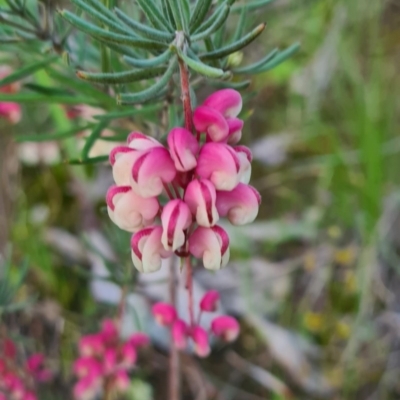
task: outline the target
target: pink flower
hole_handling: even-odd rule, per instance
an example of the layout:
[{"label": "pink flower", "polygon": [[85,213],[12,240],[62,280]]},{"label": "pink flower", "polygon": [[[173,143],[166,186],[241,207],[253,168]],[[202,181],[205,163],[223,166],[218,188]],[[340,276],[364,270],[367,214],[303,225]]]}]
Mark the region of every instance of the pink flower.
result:
[{"label": "pink flower", "polygon": [[241,138],[243,125],[244,125],[243,120],[236,118],[227,118],[228,128],[229,126],[229,131],[227,139],[227,143],[231,145],[233,145],[239,142]]},{"label": "pink flower", "polygon": [[137,358],[137,354],[135,346],[132,343],[128,341],[128,342],[124,343],[121,349],[121,365],[122,365],[126,368],[131,368],[136,362]]},{"label": "pink flower", "polygon": [[221,216],[228,216],[229,221],[234,225],[243,225],[254,221],[258,213],[260,202],[261,204],[261,197],[257,190],[251,186],[240,183],[231,191],[221,191],[217,192],[217,196],[216,205],[218,212]]},{"label": "pink flower", "polygon": [[2,117],[9,121],[11,124],[15,124],[19,122],[21,118],[21,108],[19,104],[12,102],[0,102],[0,117]]},{"label": "pink flower", "polygon": [[154,227],[145,228],[139,231],[132,236],[131,243],[131,253],[134,266],[141,272],[148,273],[156,271],[161,268],[161,258],[168,258],[172,253],[166,250],[165,250],[161,242],[162,232],[162,226],[152,226]]},{"label": "pink flower", "polygon": [[44,368],[44,355],[40,353],[36,353],[29,357],[26,363],[26,367],[28,371],[36,380],[41,382],[45,382],[51,379],[52,375],[51,371],[48,370]]},{"label": "pink flower", "polygon": [[149,337],[145,334],[140,332],[132,335],[128,340],[128,342],[132,344],[135,347],[140,347],[147,346],[149,343]]},{"label": "pink flower", "polygon": [[239,323],[233,317],[227,316],[221,316],[214,319],[211,324],[211,330],[213,334],[219,337],[225,341],[230,342],[234,341],[238,337],[240,329]]},{"label": "pink flower", "polygon": [[187,344],[187,338],[188,328],[186,324],[183,320],[178,319],[173,323],[171,332],[174,343],[177,349],[182,350],[186,348]]},{"label": "pink flower", "polygon": [[176,127],[171,130],[168,136],[167,140],[171,156],[174,162],[175,168],[179,171],[184,172],[189,171],[196,167],[197,163],[196,157],[199,150],[199,144],[198,142],[191,132],[186,129],[180,127]]},{"label": "pink flower", "polygon": [[187,187],[185,192],[184,199],[190,210],[195,217],[198,224],[205,227],[210,227],[215,225],[219,218],[216,206],[216,191],[214,185],[209,180],[203,179],[198,180],[192,180]]},{"label": "pink flower", "polygon": [[235,151],[228,145],[221,143],[206,143],[202,148],[199,155],[198,164],[196,168],[197,174],[202,178],[209,179],[214,185],[217,190],[233,190],[239,182],[240,178],[240,161]]},{"label": "pink flower", "polygon": [[152,197],[160,195],[164,189],[164,184],[169,183],[175,178],[176,170],[168,150],[163,147],[154,147],[149,150],[140,154],[135,160],[131,171],[130,182],[133,190],[142,197]]},{"label": "pink flower", "polygon": [[138,195],[132,190],[130,186],[113,186],[109,188],[106,196],[107,208],[110,219],[120,228],[129,232],[135,232],[144,227],[152,224],[159,211],[159,203],[156,197],[144,198]]},{"label": "pink flower", "polygon": [[30,392],[25,392],[21,400],[37,400],[37,396],[33,392],[29,391]]},{"label": "pink flower", "polygon": [[217,225],[210,228],[198,227],[189,238],[189,252],[195,257],[203,259],[204,268],[212,270],[217,270],[226,265],[229,260],[229,238],[226,232],[220,227]]},{"label": "pink flower", "polygon": [[92,399],[100,392],[102,380],[95,376],[86,376],[85,378],[81,379],[75,384],[74,389],[74,397],[78,400],[88,400]]},{"label": "pink flower", "polygon": [[211,291],[206,292],[200,302],[200,309],[203,311],[208,312],[212,312],[216,311],[220,296],[218,292],[214,290],[209,290]]},{"label": "pink flower", "polygon": [[144,150],[148,150],[155,147],[162,147],[162,144],[160,143],[155,139],[140,132],[134,131],[129,134],[127,140],[128,146],[133,149],[142,151]]},{"label": "pink flower", "polygon": [[177,313],[175,307],[167,303],[160,302],[155,304],[154,304],[152,308],[152,313],[154,317],[159,324],[163,326],[169,326],[175,321],[177,317]]},{"label": "pink flower", "polygon": [[245,146],[236,146],[233,148],[237,155],[239,159],[240,165],[240,182],[248,184],[250,180],[251,174],[251,168],[252,154],[249,148]]},{"label": "pink flower", "polygon": [[240,93],[233,89],[222,89],[215,92],[208,97],[203,103],[203,105],[219,111],[223,116],[227,118],[236,117],[240,112],[242,108],[242,99]]},{"label": "pink flower", "polygon": [[183,201],[179,199],[175,199],[168,202],[165,206],[161,215],[161,218],[163,230],[161,241],[165,249],[175,251],[185,244],[186,237],[185,232],[192,223],[192,218],[190,210],[187,204]]},{"label": "pink flower", "polygon": [[109,375],[110,374],[116,369],[118,362],[117,355],[117,351],[115,347],[114,346],[105,350],[105,352],[102,358],[103,369],[102,370],[103,374]]},{"label": "pink flower", "polygon": [[102,354],[104,350],[104,345],[103,338],[98,334],[93,334],[91,335],[87,335],[81,338],[79,342],[79,351],[82,356],[88,357],[96,355]]},{"label": "pink flower", "polygon": [[119,330],[117,324],[114,320],[110,319],[104,319],[101,326],[101,330],[100,334],[99,334],[106,345],[114,344],[119,338]]},{"label": "pink flower", "polygon": [[229,127],[227,121],[221,113],[210,107],[200,106],[194,111],[193,116],[193,122],[196,129],[199,133],[205,132],[210,140],[214,142],[219,142],[224,140],[228,137],[229,131]]},{"label": "pink flower", "polygon": [[135,161],[142,153],[130,147],[126,146],[116,146],[110,153],[109,159],[112,166],[112,170],[113,176],[115,183],[119,186],[125,186],[130,185],[130,178],[133,165]]},{"label": "pink flower", "polygon": [[77,359],[74,363],[73,368],[74,373],[80,378],[90,377],[94,379],[95,378],[99,378],[102,374],[103,369],[100,363],[96,358],[92,357],[82,357]]},{"label": "pink flower", "polygon": [[209,340],[208,339],[208,334],[203,328],[199,326],[195,326],[192,330],[191,335],[193,342],[194,342],[195,352],[199,357],[203,357],[203,358],[208,356],[210,352]]},{"label": "pink flower", "polygon": [[127,390],[129,386],[129,378],[127,372],[123,370],[119,370],[114,373],[113,378],[113,388],[120,392],[123,392]]},{"label": "pink flower", "polygon": [[2,347],[2,356],[3,354],[6,358],[13,359],[15,358],[17,351],[16,347],[13,341],[9,339],[6,338],[3,342]]}]

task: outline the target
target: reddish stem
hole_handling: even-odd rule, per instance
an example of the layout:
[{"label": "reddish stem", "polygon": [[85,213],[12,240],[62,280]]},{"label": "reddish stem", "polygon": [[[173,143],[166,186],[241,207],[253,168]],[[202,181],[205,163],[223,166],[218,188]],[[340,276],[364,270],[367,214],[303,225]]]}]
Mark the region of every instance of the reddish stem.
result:
[{"label": "reddish stem", "polygon": [[187,273],[186,280],[186,288],[188,292],[189,313],[190,317],[190,323],[191,327],[193,327],[195,323],[194,312],[193,289],[193,275],[191,263],[190,258],[190,256],[186,256],[186,275]]},{"label": "reddish stem", "polygon": [[192,118],[192,113],[190,93],[190,86],[188,69],[186,65],[183,60],[179,59],[180,78],[181,86],[181,97],[183,105],[184,110],[184,114],[185,128],[194,134],[194,128]]}]

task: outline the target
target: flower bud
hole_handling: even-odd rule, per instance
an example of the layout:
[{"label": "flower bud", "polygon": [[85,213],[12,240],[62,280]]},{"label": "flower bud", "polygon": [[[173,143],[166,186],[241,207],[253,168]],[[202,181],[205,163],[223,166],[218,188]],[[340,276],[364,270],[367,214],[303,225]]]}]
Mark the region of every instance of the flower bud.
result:
[{"label": "flower bud", "polygon": [[162,144],[155,139],[140,132],[138,132],[134,131],[129,134],[127,139],[128,147],[134,149],[134,150],[145,151],[155,147],[162,147]]},{"label": "flower bud", "polygon": [[118,186],[125,186],[130,184],[130,177],[132,168],[135,161],[142,153],[127,146],[115,146],[111,151],[109,157],[110,164],[112,165],[112,172],[114,180]]},{"label": "flower bud", "polygon": [[152,313],[154,317],[159,324],[163,326],[169,326],[175,321],[177,317],[177,313],[175,307],[167,303],[164,303],[161,302],[154,304],[152,308]]},{"label": "flower bud", "polygon": [[218,111],[226,118],[231,117],[236,117],[240,112],[242,108],[242,99],[240,93],[233,89],[225,89],[219,90],[210,95],[203,103],[203,105],[209,107]]},{"label": "flower bud", "polygon": [[215,312],[217,308],[220,297],[220,296],[218,292],[214,290],[209,290],[211,291],[206,292],[200,302],[200,309],[205,312]]},{"label": "flower bud", "polygon": [[221,143],[206,143],[202,148],[200,152],[196,169],[197,174],[202,178],[209,179],[214,185],[217,190],[232,190],[239,183],[240,177],[240,161],[235,151],[228,145]]},{"label": "flower bud", "polygon": [[194,343],[195,352],[198,356],[203,358],[208,356],[210,354],[210,350],[208,334],[203,328],[199,326],[196,326],[192,329],[191,336]]},{"label": "flower bud", "polygon": [[96,359],[92,357],[82,357],[77,359],[74,363],[73,368],[74,373],[80,378],[88,377],[97,378],[101,376],[102,372],[102,367],[100,363]]},{"label": "flower bud", "polygon": [[208,139],[214,142],[219,142],[225,140],[228,136],[229,132],[229,128],[228,124],[226,120],[221,113],[213,109],[208,107],[200,106],[194,111],[193,116],[193,122],[196,129],[199,133],[206,132]]},{"label": "flower bud", "polygon": [[178,319],[173,323],[171,332],[174,344],[177,349],[182,350],[186,348],[187,344],[187,335],[188,329],[186,323],[182,320]]},{"label": "flower bud", "polygon": [[154,227],[145,228],[139,231],[132,236],[131,243],[131,255],[134,266],[141,272],[148,273],[156,271],[161,268],[161,258],[168,258],[171,254],[171,252],[165,250],[161,242],[162,232],[162,226],[152,226]]},{"label": "flower bud", "polygon": [[221,316],[214,319],[211,324],[211,329],[212,333],[227,342],[231,342],[235,340],[238,336],[240,331],[240,327],[238,321],[232,317],[228,316]]},{"label": "flower bud", "polygon": [[168,145],[170,152],[171,157],[174,161],[175,167],[178,171],[184,172],[189,171],[196,167],[197,163],[196,157],[199,150],[199,144],[198,142],[191,132],[186,129],[180,127],[176,127],[171,130],[169,134],[167,139]]},{"label": "flower bud", "polygon": [[143,198],[135,193],[130,186],[113,186],[109,188],[106,196],[106,200],[108,207],[108,213],[111,220],[120,228],[129,232],[135,232],[144,227],[152,224],[159,211],[159,204],[156,197]]},{"label": "flower bud", "polygon": [[220,227],[217,225],[210,228],[198,227],[189,238],[189,250],[192,255],[197,258],[202,258],[205,269],[217,270],[226,265],[229,260],[229,238],[226,232]]},{"label": "flower bud", "polygon": [[261,197],[257,190],[251,186],[239,183],[236,188],[231,191],[221,191],[217,192],[216,206],[220,215],[223,216],[228,216],[229,221],[234,225],[244,225],[253,222],[258,214],[259,206],[261,202]]},{"label": "flower bud", "polygon": [[176,170],[168,150],[163,147],[154,147],[149,150],[141,153],[134,161],[131,172],[130,181],[132,188],[136,193],[145,198],[158,196],[163,192],[165,183],[170,183],[174,178],[176,174]]},{"label": "flower bud", "polygon": [[192,180],[187,187],[185,192],[184,199],[193,215],[195,215],[196,221],[200,226],[209,227],[214,226],[218,220],[219,216],[216,207],[216,191],[214,185],[209,180],[203,179],[198,180]]},{"label": "flower bud", "polygon": [[161,215],[161,217],[163,232],[161,241],[165,249],[175,251],[184,245],[186,239],[184,231],[192,224],[192,216],[188,205],[183,201],[179,199],[175,199],[168,202],[165,206]]}]

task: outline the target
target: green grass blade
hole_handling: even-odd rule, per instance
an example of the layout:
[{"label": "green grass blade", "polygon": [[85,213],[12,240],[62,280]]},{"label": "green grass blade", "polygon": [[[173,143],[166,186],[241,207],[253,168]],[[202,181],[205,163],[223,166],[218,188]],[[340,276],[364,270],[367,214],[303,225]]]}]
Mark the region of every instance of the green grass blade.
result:
[{"label": "green grass blade", "polygon": [[268,71],[274,68],[282,63],[290,57],[296,52],[298,51],[300,47],[300,43],[296,43],[291,46],[274,57],[272,60],[261,67],[253,71],[253,73],[260,73]]},{"label": "green grass blade", "polygon": [[91,149],[96,141],[101,135],[104,129],[108,126],[109,122],[108,120],[102,120],[96,125],[90,135],[87,139],[81,153],[81,156],[83,160],[87,160]]}]

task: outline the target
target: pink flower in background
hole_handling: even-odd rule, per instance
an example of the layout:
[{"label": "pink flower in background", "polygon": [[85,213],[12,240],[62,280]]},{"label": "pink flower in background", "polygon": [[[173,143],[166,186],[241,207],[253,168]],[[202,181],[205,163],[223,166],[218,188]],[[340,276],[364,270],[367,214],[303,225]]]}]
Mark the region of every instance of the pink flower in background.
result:
[{"label": "pink flower in background", "polygon": [[195,352],[199,357],[203,358],[208,356],[210,352],[209,337],[207,331],[200,326],[194,326],[191,331],[190,335],[193,341],[194,345]]},{"label": "pink flower in background", "polygon": [[214,335],[219,337],[225,341],[230,342],[235,340],[239,334],[240,328],[237,320],[229,316],[221,316],[216,318],[212,321],[211,328]]},{"label": "pink flower in background", "polygon": [[171,304],[165,303],[160,302],[155,304],[152,308],[152,313],[158,323],[163,326],[168,326],[172,324],[176,319],[177,317],[177,313],[175,309]]},{"label": "pink flower in background", "polygon": [[216,311],[220,296],[218,292],[214,290],[209,290],[203,297],[200,302],[200,309],[205,312],[212,312]]},{"label": "pink flower in background", "polygon": [[[0,102],[0,118],[3,118],[9,121],[11,124],[15,124],[19,122],[21,118],[21,108],[19,104],[12,102]],[[10,84],[6,85],[0,87],[0,92],[5,93],[11,93],[9,94],[16,93],[20,88],[20,84],[17,82],[15,82]],[[0,79],[3,79],[12,73],[12,69],[7,66],[0,66]]]},{"label": "pink flower in background", "polygon": [[[73,370],[78,379],[74,387],[74,395],[77,400],[87,400],[94,399],[102,389],[106,381],[111,391],[119,392],[124,391],[129,387],[129,380],[128,373],[135,365],[137,358],[137,348],[148,343],[148,337],[142,333],[138,333],[133,335],[125,341],[122,341],[119,336],[119,327],[113,320],[107,319],[103,321],[101,331],[97,333],[85,336],[81,339],[79,349],[80,354],[74,365]],[[91,351],[87,352],[88,347]]]}]

